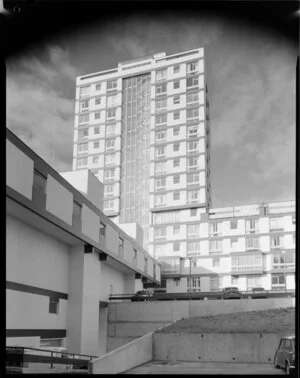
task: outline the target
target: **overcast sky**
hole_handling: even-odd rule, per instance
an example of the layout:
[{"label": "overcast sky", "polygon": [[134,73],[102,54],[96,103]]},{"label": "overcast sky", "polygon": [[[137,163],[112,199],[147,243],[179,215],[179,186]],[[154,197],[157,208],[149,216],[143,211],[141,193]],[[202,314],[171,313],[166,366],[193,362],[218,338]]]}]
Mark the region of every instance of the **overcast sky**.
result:
[{"label": "overcast sky", "polygon": [[208,70],[207,78],[211,123],[211,179],[213,207],[218,207],[269,201],[295,199],[295,84],[297,47],[277,31],[270,32],[218,16],[201,16],[185,15],[178,18],[163,12],[160,17],[146,16],[142,18],[135,15],[114,20],[104,25],[92,24],[81,27],[68,34],[57,36],[50,41],[7,60],[7,126],[47,162],[59,171],[71,170],[73,134],[75,83],[75,76],[117,67],[119,61],[127,60],[162,51],[171,54],[204,46]]}]

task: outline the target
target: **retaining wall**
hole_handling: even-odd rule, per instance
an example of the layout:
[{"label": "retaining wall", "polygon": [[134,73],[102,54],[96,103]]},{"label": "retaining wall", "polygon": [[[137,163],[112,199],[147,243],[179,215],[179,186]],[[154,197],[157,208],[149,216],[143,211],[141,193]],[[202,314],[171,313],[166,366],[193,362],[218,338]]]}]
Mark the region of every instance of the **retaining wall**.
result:
[{"label": "retaining wall", "polygon": [[234,362],[257,363],[272,363],[281,335],[279,334],[245,334],[241,333],[231,334],[209,334],[205,334],[161,333],[155,333],[153,336],[153,360],[160,360],[183,361],[200,361],[207,362],[211,361],[218,362]]}]

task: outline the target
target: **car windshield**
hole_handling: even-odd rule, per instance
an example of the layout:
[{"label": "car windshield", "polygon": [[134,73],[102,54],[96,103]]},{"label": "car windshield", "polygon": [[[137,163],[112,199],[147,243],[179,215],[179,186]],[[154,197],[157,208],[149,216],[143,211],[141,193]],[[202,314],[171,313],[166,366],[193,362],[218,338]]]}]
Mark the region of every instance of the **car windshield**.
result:
[{"label": "car windshield", "polygon": [[225,291],[234,290],[238,290],[238,288],[236,287],[228,287],[223,290]]},{"label": "car windshield", "polygon": [[255,288],[252,288],[252,291],[264,291],[264,289],[259,287]]}]

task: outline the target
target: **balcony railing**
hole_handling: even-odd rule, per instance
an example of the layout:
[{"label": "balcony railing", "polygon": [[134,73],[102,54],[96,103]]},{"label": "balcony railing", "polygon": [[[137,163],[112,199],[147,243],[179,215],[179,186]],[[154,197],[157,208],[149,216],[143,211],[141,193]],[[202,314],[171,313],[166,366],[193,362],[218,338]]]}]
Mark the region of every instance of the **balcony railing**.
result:
[{"label": "balcony railing", "polygon": [[232,266],[232,271],[252,271],[261,271],[262,269],[262,264],[257,264],[259,265],[246,265]]}]

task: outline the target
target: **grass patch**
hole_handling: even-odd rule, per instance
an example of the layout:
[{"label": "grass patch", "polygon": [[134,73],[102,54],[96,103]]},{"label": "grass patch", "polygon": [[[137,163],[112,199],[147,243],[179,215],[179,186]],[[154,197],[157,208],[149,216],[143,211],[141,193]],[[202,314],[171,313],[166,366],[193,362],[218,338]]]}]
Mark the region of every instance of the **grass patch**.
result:
[{"label": "grass patch", "polygon": [[295,334],[295,310],[294,306],[289,308],[283,308],[260,311],[254,311],[225,314],[221,314],[214,316],[193,317],[180,320],[171,325],[160,330],[159,333],[278,333]]}]

